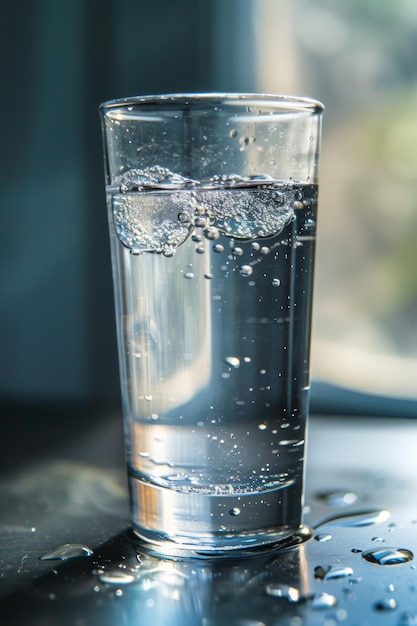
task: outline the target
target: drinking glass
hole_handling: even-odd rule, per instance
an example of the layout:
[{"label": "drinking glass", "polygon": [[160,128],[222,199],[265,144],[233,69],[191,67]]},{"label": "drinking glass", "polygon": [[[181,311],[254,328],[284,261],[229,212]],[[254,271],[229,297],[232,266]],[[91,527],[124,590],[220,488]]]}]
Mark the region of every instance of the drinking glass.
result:
[{"label": "drinking glass", "polygon": [[100,107],[104,144],[106,185],[113,268],[131,518],[135,533],[163,554],[232,554],[278,543],[291,537],[302,524],[304,450],[309,391],[309,352],[322,104],[307,98],[246,94],[176,94],[127,98],[104,103]]}]

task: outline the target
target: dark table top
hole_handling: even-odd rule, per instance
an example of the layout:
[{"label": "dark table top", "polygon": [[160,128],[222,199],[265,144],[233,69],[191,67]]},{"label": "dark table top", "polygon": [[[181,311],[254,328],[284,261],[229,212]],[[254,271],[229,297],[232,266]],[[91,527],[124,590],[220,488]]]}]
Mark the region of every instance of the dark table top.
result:
[{"label": "dark table top", "polygon": [[[183,560],[159,559],[147,553],[143,545],[133,539],[129,527],[120,417],[111,415],[88,424],[88,420],[78,420],[74,437],[61,436],[43,449],[42,454],[29,454],[30,441],[20,462],[5,466],[0,477],[0,626],[138,626],[143,624],[157,626],[294,626],[417,625],[417,421],[396,419],[311,417],[309,429],[304,523],[311,528],[312,537],[297,545],[247,558]],[[40,558],[67,544],[60,556],[76,554],[76,558],[45,560]]]}]

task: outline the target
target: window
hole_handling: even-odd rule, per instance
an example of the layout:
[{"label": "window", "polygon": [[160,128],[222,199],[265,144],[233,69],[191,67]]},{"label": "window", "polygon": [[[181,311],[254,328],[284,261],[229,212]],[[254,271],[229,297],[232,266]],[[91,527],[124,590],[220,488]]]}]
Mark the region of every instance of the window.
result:
[{"label": "window", "polygon": [[236,15],[243,7],[252,17],[238,37],[247,39],[247,49],[253,50],[253,67],[248,67],[248,80],[245,85],[240,73],[238,89],[255,87],[256,91],[307,95],[323,101],[326,106],[323,140],[312,352],[312,379],[367,394],[412,399],[417,398],[417,79],[417,4],[411,0],[368,2],[364,0],[333,2],[329,0],[253,0],[235,5]]}]

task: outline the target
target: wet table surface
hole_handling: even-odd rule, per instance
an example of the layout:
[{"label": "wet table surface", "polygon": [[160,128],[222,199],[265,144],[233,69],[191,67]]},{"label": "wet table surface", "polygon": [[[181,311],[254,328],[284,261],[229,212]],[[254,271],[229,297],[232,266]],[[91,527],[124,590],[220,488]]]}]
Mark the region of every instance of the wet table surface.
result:
[{"label": "wet table surface", "polygon": [[[110,416],[59,446],[53,446],[44,454],[3,472],[0,482],[0,626],[135,626],[151,624],[155,626],[294,626],[417,625],[417,420],[314,417],[310,419],[304,523],[311,528],[311,537],[294,546],[262,552],[247,558],[174,560],[155,558],[129,532],[120,417]],[[40,559],[64,545],[53,560]]]}]

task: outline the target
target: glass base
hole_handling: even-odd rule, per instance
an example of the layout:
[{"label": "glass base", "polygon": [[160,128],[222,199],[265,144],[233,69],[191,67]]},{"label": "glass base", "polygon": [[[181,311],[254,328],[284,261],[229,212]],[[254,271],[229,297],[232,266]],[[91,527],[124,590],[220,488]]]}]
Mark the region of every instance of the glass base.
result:
[{"label": "glass base", "polygon": [[309,529],[300,524],[301,512],[301,485],[295,483],[269,491],[245,493],[215,494],[201,491],[191,492],[182,492],[147,483],[135,477],[129,476],[132,524],[135,534],[146,542],[151,551],[160,555],[189,557],[236,556],[266,550],[295,545],[308,539],[311,535]]}]

